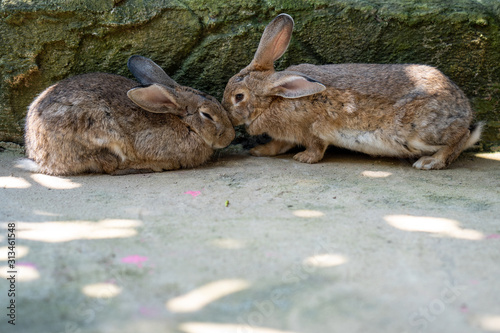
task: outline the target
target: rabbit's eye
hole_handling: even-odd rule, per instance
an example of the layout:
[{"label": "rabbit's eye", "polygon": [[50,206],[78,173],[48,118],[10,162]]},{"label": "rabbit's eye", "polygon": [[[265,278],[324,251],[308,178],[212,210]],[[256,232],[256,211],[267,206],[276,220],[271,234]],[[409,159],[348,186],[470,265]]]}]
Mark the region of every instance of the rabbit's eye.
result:
[{"label": "rabbit's eye", "polygon": [[203,117],[212,121],[214,121],[214,120],[210,114],[204,112],[200,112],[200,113],[202,116]]},{"label": "rabbit's eye", "polygon": [[237,104],[238,103],[241,102],[244,98],[244,94],[238,93],[240,94],[236,94],[235,96],[235,100]]}]

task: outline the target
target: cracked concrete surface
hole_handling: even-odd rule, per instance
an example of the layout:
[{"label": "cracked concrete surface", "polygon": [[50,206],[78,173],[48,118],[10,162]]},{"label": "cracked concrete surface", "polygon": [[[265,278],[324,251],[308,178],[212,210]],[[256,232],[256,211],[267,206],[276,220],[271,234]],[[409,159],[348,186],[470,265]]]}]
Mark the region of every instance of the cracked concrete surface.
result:
[{"label": "cracked concrete surface", "polygon": [[[146,332],[222,333],[231,332],[277,333],[336,332],[500,332],[500,281],[500,227],[499,216],[500,155],[465,153],[447,170],[427,172],[413,169],[407,160],[379,159],[343,151],[329,151],[324,161],[314,165],[300,164],[287,155],[274,158],[257,158],[227,150],[202,168],[159,173],[122,176],[94,175],[61,178],[28,173],[13,167],[20,151],[8,149],[0,153],[0,286],[0,332],[79,332],[83,333]],[[7,247],[9,223],[15,223],[16,269],[15,326],[8,324],[8,251]]]}]

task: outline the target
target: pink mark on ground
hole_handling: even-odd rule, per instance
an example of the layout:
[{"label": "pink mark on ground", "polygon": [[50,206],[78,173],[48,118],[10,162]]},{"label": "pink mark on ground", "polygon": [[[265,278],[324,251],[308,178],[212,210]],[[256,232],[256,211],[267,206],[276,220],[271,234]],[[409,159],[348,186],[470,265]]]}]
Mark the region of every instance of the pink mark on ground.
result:
[{"label": "pink mark on ground", "polygon": [[148,260],[148,257],[144,257],[137,255],[132,255],[120,259],[122,263],[127,263],[134,264],[138,267],[140,268],[142,267],[142,263]]},{"label": "pink mark on ground", "polygon": [[201,195],[201,191],[188,191],[183,194],[188,194],[192,196],[192,197],[196,197],[200,195]]},{"label": "pink mark on ground", "polygon": [[500,234],[492,234],[487,236],[486,235],[486,239],[500,239]]},{"label": "pink mark on ground", "polygon": [[35,264],[28,262],[17,262],[16,265],[19,266],[28,267],[36,269],[37,268]]},{"label": "pink mark on ground", "polygon": [[460,308],[460,311],[463,313],[467,313],[469,310],[470,309],[466,306],[468,305],[462,304]]}]

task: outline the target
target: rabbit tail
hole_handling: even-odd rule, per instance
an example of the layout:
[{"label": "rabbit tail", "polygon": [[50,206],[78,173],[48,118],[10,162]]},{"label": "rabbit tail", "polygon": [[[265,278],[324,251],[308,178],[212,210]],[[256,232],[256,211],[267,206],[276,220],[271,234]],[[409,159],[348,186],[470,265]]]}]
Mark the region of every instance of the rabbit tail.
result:
[{"label": "rabbit tail", "polygon": [[34,161],[30,159],[26,158],[22,158],[24,159],[19,159],[16,164],[15,167],[31,172],[35,173],[39,173],[41,170],[40,166]]},{"label": "rabbit tail", "polygon": [[472,147],[472,146],[480,140],[481,134],[484,126],[484,122],[480,122],[471,126],[470,131],[470,136],[465,145],[465,149]]}]

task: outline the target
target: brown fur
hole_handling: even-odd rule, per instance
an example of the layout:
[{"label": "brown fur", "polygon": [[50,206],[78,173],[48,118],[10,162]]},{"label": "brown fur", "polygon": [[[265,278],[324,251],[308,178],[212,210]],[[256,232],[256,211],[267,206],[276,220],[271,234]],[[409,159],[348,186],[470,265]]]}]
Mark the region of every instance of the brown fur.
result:
[{"label": "brown fur", "polygon": [[319,66],[308,64],[292,66],[281,72],[275,72],[272,63],[283,54],[289,43],[293,26],[293,18],[283,13],[269,24],[263,35],[254,59],[252,63],[228,81],[222,104],[229,111],[233,125],[245,124],[249,134],[255,135],[266,133],[274,139],[270,143],[254,148],[251,153],[257,156],[271,156],[282,153],[297,145],[305,146],[306,150],[294,156],[300,162],[314,163],[321,160],[328,145],[334,145],[374,155],[420,158],[413,166],[420,169],[440,169],[447,166],[466,148],[474,144],[479,138],[481,130],[480,124],[471,135],[470,128],[473,115],[469,102],[461,90],[443,74],[435,68],[423,65],[345,64]]},{"label": "brown fur", "polygon": [[[34,171],[55,175],[69,175],[83,173],[105,173],[120,174],[132,172],[168,170],[195,167],[207,161],[212,154],[214,148],[226,147],[234,137],[234,131],[225,111],[215,99],[191,88],[178,85],[171,87],[178,105],[161,113],[154,113],[137,106],[126,94],[139,85],[135,81],[116,75],[100,73],[93,73],[76,76],[62,81],[48,88],[33,101],[28,110],[25,135],[27,156],[39,165]],[[200,115],[200,110],[212,117],[213,121]],[[139,92],[146,88],[136,88]]]}]

